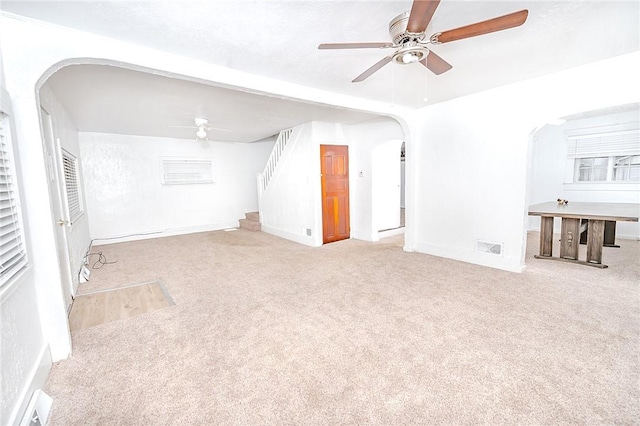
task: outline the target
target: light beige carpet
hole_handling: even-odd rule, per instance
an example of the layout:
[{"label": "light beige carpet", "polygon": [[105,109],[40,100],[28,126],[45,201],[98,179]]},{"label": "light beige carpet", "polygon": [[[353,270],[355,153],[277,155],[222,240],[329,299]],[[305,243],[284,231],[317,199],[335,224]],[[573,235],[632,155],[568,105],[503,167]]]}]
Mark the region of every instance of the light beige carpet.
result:
[{"label": "light beige carpet", "polygon": [[136,284],[114,289],[103,290],[78,295],[74,300],[69,317],[69,327],[72,332],[85,328],[91,327],[109,322],[128,318],[155,310],[171,306],[173,304],[170,297],[163,288],[161,281],[156,281]]},{"label": "light beige carpet", "polygon": [[265,234],[241,230],[234,232],[216,232],[101,246],[109,261],[118,261],[94,272],[81,291],[94,291],[162,277],[176,306],[74,332],[72,357],[53,366],[46,390],[54,399],[50,425],[166,424],[635,424],[640,417],[639,365],[640,311],[638,280],[640,276],[640,242],[619,240],[622,249],[604,248],[605,269],[532,259],[537,250],[538,234],[530,234],[526,273],[516,274],[415,253],[402,252],[402,235],[372,243],[350,240],[312,249]]}]

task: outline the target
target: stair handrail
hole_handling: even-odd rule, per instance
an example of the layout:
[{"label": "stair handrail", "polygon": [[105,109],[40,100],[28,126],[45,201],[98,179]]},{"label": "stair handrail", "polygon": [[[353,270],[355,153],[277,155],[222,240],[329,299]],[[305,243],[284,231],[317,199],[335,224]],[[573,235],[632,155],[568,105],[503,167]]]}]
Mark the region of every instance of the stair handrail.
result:
[{"label": "stair handrail", "polygon": [[262,173],[259,176],[258,180],[260,188],[260,193],[264,192],[268,186],[270,181],[274,174],[277,165],[284,151],[293,131],[293,127],[279,132],[278,137],[264,169]]}]

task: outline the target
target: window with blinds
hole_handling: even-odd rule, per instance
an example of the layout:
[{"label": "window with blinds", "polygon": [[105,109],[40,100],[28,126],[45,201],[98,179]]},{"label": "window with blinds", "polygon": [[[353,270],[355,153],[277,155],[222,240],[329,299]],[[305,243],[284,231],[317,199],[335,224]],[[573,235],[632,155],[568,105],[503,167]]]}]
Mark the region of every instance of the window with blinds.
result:
[{"label": "window with blinds", "polygon": [[16,180],[11,141],[8,126],[8,117],[0,111],[0,286],[7,282],[12,276],[26,265],[26,254],[23,239],[23,234]]},{"label": "window with blinds", "polygon": [[172,159],[166,158],[161,160],[162,174],[162,183],[169,185],[188,184],[201,184],[214,183],[213,172],[213,161],[210,159]]},{"label": "window with blinds", "polygon": [[62,150],[62,161],[64,176],[65,189],[69,221],[72,225],[83,213],[80,195],[78,167],[77,157],[63,149]]},{"label": "window with blinds", "polygon": [[600,129],[596,131],[592,129],[579,129],[567,133],[568,151],[568,159],[574,162],[574,182],[640,182],[640,123],[625,123],[615,126],[622,129],[605,131],[605,129]]}]

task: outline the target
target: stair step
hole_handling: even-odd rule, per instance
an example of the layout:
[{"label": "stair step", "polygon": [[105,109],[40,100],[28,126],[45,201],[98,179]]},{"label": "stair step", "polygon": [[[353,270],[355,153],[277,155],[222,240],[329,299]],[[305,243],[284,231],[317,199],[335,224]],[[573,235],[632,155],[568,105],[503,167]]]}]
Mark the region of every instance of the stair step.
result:
[{"label": "stair step", "polygon": [[261,229],[261,225],[259,222],[251,220],[245,219],[241,219],[240,218],[239,223],[241,229],[245,229],[251,231],[260,231]]},{"label": "stair step", "polygon": [[259,213],[260,212],[247,212],[246,214],[245,212],[246,220],[257,222],[260,222]]}]

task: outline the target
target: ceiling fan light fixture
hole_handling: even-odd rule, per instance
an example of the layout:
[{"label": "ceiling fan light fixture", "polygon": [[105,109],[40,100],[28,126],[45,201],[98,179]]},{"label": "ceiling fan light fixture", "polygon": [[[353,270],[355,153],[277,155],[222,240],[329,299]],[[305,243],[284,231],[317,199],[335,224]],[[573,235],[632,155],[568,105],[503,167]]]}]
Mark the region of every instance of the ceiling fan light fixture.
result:
[{"label": "ceiling fan light fixture", "polygon": [[199,126],[196,132],[196,137],[199,139],[206,139],[207,135],[207,133],[203,126]]},{"label": "ceiling fan light fixture", "polygon": [[413,63],[418,62],[427,57],[429,50],[423,46],[418,45],[414,46],[406,47],[397,51],[393,56],[393,61],[399,64],[405,65]]},{"label": "ceiling fan light fixture", "polygon": [[406,52],[406,53],[402,55],[402,61],[406,64],[419,61],[419,59],[417,55],[415,53],[411,52]]}]

